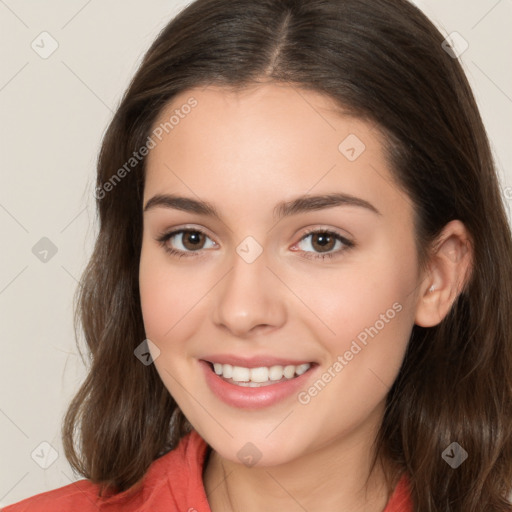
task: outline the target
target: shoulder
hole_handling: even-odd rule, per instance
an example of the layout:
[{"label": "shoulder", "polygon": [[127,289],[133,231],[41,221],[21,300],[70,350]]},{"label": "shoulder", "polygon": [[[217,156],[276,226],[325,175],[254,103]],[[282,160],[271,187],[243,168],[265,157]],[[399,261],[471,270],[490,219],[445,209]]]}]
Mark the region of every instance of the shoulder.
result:
[{"label": "shoulder", "polygon": [[383,512],[413,512],[413,505],[410,492],[410,486],[409,479],[406,473],[404,473],[395,488],[390,498],[386,507]]},{"label": "shoulder", "polygon": [[[202,480],[202,471],[208,446],[195,430],[182,438],[176,448],[154,461],[149,468],[140,485],[136,488],[106,497],[98,496],[99,486],[87,480],[81,480],[65,486],[39,494],[3,508],[0,512],[68,512],[73,509],[82,512],[97,512],[101,510],[131,512],[146,510],[163,511],[188,510],[191,506],[200,512],[209,510]],[[192,501],[198,505],[190,505]]]},{"label": "shoulder", "polygon": [[98,490],[96,485],[87,480],[81,480],[65,486],[39,494],[23,500],[15,504],[3,508],[0,512],[12,512],[53,511],[58,512],[70,509],[74,507],[80,507],[79,510],[86,512],[90,510],[97,512],[97,508],[95,505],[95,498]]}]

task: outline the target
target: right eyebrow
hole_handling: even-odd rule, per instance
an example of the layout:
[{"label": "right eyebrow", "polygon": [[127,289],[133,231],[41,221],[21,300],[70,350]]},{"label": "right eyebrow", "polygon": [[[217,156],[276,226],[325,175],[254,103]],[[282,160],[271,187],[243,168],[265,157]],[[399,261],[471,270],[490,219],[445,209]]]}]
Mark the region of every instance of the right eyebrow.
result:
[{"label": "right eyebrow", "polygon": [[221,216],[213,205],[205,201],[200,201],[192,198],[174,195],[172,194],[158,194],[149,199],[143,210],[144,212],[157,207],[162,207],[172,209],[176,209],[188,212],[214,217],[221,221]]}]

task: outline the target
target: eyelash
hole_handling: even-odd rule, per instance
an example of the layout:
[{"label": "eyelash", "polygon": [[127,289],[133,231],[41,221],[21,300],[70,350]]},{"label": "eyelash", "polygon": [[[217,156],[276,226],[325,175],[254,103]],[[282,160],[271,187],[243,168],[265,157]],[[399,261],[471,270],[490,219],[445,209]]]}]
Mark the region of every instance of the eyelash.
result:
[{"label": "eyelash", "polygon": [[[311,229],[304,234],[298,243],[302,242],[305,239],[312,234],[325,234],[333,237],[338,241],[342,242],[345,247],[334,252],[324,253],[312,253],[308,251],[304,251],[305,255],[302,257],[312,260],[320,260],[331,259],[350,249],[355,247],[355,243],[345,238],[336,232],[331,230],[321,229]],[[182,229],[164,233],[157,238],[157,240],[168,254],[179,258],[184,257],[200,257],[201,249],[194,251],[185,251],[177,250],[168,246],[167,243],[173,236],[184,233],[199,233],[209,237],[203,230],[194,228],[195,229]]]}]

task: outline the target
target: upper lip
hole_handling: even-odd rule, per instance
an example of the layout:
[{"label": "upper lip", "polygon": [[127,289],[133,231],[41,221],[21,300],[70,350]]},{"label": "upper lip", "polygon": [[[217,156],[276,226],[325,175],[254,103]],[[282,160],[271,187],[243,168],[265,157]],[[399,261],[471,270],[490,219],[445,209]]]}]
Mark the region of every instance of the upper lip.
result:
[{"label": "upper lip", "polygon": [[279,365],[282,366],[292,365],[296,366],[308,363],[313,364],[313,361],[303,360],[294,360],[286,358],[287,359],[268,355],[263,355],[248,357],[237,356],[232,354],[216,354],[202,357],[203,360],[211,363],[228,364],[233,366],[237,366],[249,368],[268,367]]}]

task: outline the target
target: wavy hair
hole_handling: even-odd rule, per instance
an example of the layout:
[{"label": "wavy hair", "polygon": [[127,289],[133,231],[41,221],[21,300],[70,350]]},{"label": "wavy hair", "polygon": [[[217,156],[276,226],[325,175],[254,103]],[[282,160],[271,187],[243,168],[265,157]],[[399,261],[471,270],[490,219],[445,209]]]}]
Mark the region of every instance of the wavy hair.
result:
[{"label": "wavy hair", "polygon": [[[507,495],[512,487],[512,239],[489,142],[472,92],[459,61],[442,49],[443,36],[420,10],[405,0],[197,0],[181,11],[158,35],[129,85],[104,136],[98,160],[96,205],[99,216],[99,234],[76,295],[75,326],[77,337],[81,326],[89,355],[87,377],[68,408],[62,431],[66,457],[77,472],[113,493],[137,487],[152,461],[174,448],[191,426],[161,381],[153,364],[145,367],[134,355],[134,350],[145,338],[139,291],[138,272],[142,238],[142,201],[146,158],[142,158],[112,187],[112,178],[146,142],[158,114],[179,93],[194,87],[213,85],[239,89],[263,81],[281,82],[330,96],[341,108],[375,124],[386,139],[385,147],[394,178],[414,204],[416,249],[423,270],[441,229],[454,218],[462,221],[472,236],[473,270],[444,320],[433,328],[413,327],[402,367],[387,397],[387,408],[375,445],[375,455],[390,462],[389,487],[401,473],[407,473],[415,510],[434,512],[469,512],[512,511]],[[455,440],[470,454],[468,460],[454,470],[441,459],[442,451]]]}]

